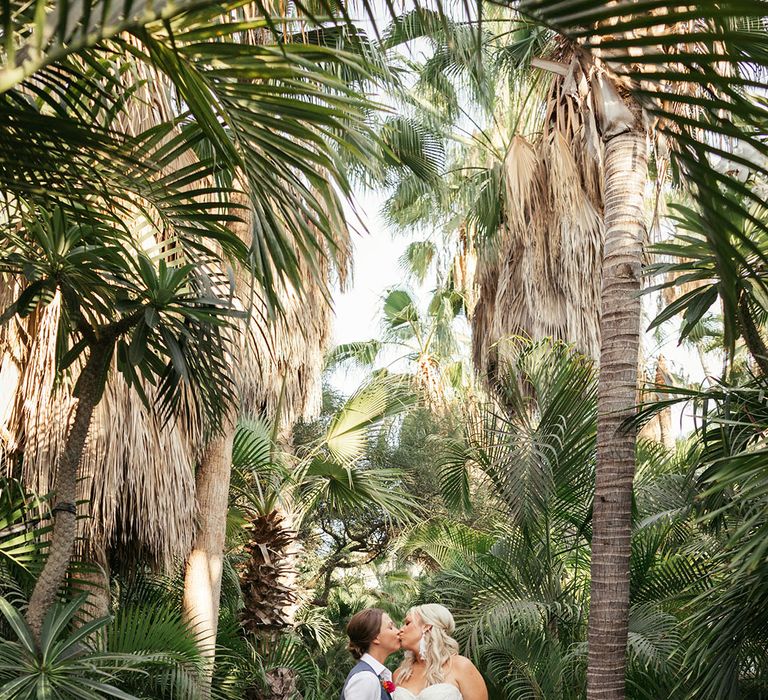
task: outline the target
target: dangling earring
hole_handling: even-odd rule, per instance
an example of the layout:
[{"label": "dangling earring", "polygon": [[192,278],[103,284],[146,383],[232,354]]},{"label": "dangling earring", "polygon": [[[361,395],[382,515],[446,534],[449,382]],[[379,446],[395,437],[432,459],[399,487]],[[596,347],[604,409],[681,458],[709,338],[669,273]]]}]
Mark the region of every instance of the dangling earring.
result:
[{"label": "dangling earring", "polygon": [[426,659],[427,648],[426,641],[424,634],[423,633],[419,643],[419,647],[418,651],[419,659],[423,661]]}]

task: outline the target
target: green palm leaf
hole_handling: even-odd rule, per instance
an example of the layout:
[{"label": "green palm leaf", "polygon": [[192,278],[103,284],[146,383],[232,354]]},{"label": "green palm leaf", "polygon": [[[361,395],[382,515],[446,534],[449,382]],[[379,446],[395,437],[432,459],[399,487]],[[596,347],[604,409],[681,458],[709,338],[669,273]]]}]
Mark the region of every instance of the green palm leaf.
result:
[{"label": "green palm leaf", "polygon": [[357,391],[334,416],[324,438],[324,444],[333,458],[344,464],[352,464],[361,457],[368,440],[371,429],[386,418],[396,415],[413,402],[413,396],[408,387],[401,377],[382,375]]}]

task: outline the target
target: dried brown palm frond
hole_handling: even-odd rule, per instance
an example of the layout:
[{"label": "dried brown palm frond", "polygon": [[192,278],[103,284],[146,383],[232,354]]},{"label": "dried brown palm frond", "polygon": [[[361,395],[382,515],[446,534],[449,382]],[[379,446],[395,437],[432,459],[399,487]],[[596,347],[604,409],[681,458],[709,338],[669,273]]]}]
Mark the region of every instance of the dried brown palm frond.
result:
[{"label": "dried brown palm frond", "polygon": [[[242,270],[237,274],[241,305],[248,311],[247,332],[241,335],[244,339],[238,367],[242,411],[254,415],[276,416],[282,427],[290,427],[298,417],[308,418],[318,415],[321,407],[321,378],[324,356],[330,341],[331,310],[328,285],[334,274],[342,287],[346,282],[351,261],[351,242],[348,229],[342,221],[337,223],[333,250],[326,244],[314,270],[305,260],[298,261],[302,286],[300,290],[288,280],[277,280],[277,294],[282,308],[277,315],[271,317],[266,301]],[[228,226],[244,240],[250,239],[250,217],[246,208],[241,220]]]},{"label": "dried brown palm frond", "polygon": [[[122,563],[139,561],[168,570],[188,553],[194,531],[195,513],[194,468],[205,442],[205,427],[198,419],[165,423],[154,411],[147,409],[119,375],[113,371],[103,399],[96,411],[81,465],[80,507],[91,517],[81,519],[81,535],[92,551],[118,546]],[[30,489],[43,494],[53,489],[54,466],[63,447],[72,405],[71,392],[77,373],[56,385],[55,358],[59,305],[57,300],[40,312],[3,328],[4,351],[0,378],[4,382],[2,424],[4,460],[3,473],[10,473],[15,463],[23,464],[22,477]],[[273,412],[281,405],[287,422],[317,409],[322,356],[328,340],[330,310],[319,279],[308,274],[304,292],[311,303],[301,299],[297,291],[286,285],[282,296],[284,316],[269,320],[265,305],[254,304],[245,293],[239,304],[251,308],[249,340],[234,359],[241,369],[243,401],[249,410]],[[151,401],[152,386],[143,386]]]},{"label": "dried brown palm frond", "polygon": [[504,160],[504,178],[506,202],[516,202],[515,207],[507,207],[506,213],[507,225],[501,235],[508,233],[515,235],[527,228],[528,217],[541,206],[540,200],[542,193],[538,179],[539,171],[539,160],[535,147],[518,134],[512,138]]},{"label": "dried brown palm frond", "polygon": [[[93,549],[100,551],[110,543],[119,546],[125,561],[140,561],[168,569],[189,549],[194,516],[194,489],[193,468],[196,445],[180,421],[165,426],[157,415],[143,406],[134,392],[117,373],[113,373],[102,400],[95,413],[80,468],[81,478],[79,492],[82,512],[92,517],[80,519],[80,534]],[[3,415],[4,464],[0,466],[5,474],[18,470],[25,484],[39,494],[52,490],[56,464],[62,451],[71,415],[72,399],[71,392],[76,374],[56,383],[55,357],[59,307],[58,298],[44,310],[24,320],[25,343],[19,342],[16,349],[20,356],[13,363],[10,350],[3,355],[3,367],[17,366],[19,378],[15,388],[9,386],[9,409]]]},{"label": "dried brown palm frond", "polygon": [[479,254],[477,276],[478,300],[472,315],[475,366],[489,379],[493,378],[505,337],[520,336],[536,339],[551,337],[573,343],[582,352],[596,358],[599,348],[599,316],[600,264],[603,244],[602,209],[602,183],[600,171],[600,146],[586,94],[589,89],[586,77],[576,63],[555,64],[564,74],[554,76],[547,101],[546,127],[534,143],[517,135],[512,138],[504,160],[504,219],[494,244]]}]

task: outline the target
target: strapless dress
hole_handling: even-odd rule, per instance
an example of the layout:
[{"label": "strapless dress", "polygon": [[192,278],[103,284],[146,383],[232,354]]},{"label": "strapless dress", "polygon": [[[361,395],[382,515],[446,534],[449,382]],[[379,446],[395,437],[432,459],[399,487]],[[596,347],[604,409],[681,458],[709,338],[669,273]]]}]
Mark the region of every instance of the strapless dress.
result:
[{"label": "strapless dress", "polygon": [[438,683],[426,687],[420,693],[416,694],[405,688],[398,686],[395,690],[393,696],[393,700],[463,700],[463,697],[458,687],[450,683]]}]

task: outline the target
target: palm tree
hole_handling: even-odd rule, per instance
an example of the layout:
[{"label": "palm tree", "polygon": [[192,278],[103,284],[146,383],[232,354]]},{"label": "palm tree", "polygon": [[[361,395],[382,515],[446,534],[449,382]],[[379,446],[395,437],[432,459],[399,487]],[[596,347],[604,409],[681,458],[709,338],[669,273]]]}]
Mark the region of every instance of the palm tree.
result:
[{"label": "palm tree", "polygon": [[[753,110],[746,95],[731,101],[727,81],[741,72],[742,50],[727,40],[708,45],[693,34],[692,20],[681,12],[655,16],[652,10],[633,7],[615,11],[608,25],[599,16],[574,33],[583,37],[595,67],[607,66],[606,79],[598,73],[593,96],[596,113],[608,118],[607,106],[614,106],[613,118],[600,125],[605,143],[605,214],[606,236],[603,270],[597,472],[593,526],[588,688],[588,698],[623,698],[625,685],[625,655],[629,601],[629,565],[631,545],[631,498],[634,469],[634,433],[624,424],[635,401],[639,314],[639,300],[643,221],[642,211],[647,153],[640,107],[662,120],[658,130],[670,137],[677,162],[694,171],[716,135],[732,132],[722,114],[713,114],[711,108],[722,105],[732,120]],[[744,17],[736,8],[732,17],[723,18],[721,7],[697,7],[696,28],[715,36]],[[684,74],[674,86],[675,97],[666,102],[653,101],[652,92],[670,88],[669,73]],[[680,47],[669,55],[666,49],[655,44],[649,26],[657,36],[663,33],[666,41],[675,38]],[[558,25],[558,9],[535,11],[540,18]],[[683,115],[684,107],[700,119],[690,129]],[[699,184],[698,197],[709,195],[718,200],[723,194],[711,193]],[[626,62],[628,76],[622,76],[621,62],[616,67],[617,58]],[[645,26],[641,29],[632,24],[642,17]],[[692,132],[697,129],[710,132],[704,136]],[[640,50],[625,51],[635,43]],[[638,98],[626,95],[634,89]],[[746,133],[745,142],[755,139]],[[699,66],[713,66],[714,72]]]},{"label": "palm tree", "polygon": [[[39,641],[43,621],[64,579],[75,544],[78,468],[95,408],[102,399],[113,356],[118,370],[129,381],[136,381],[139,374],[160,380],[156,397],[166,417],[197,414],[216,429],[224,406],[233,401],[232,383],[221,362],[230,318],[235,314],[228,304],[207,293],[211,278],[197,272],[193,264],[180,264],[170,268],[161,260],[157,268],[147,256],[134,253],[132,245],[115,230],[71,224],[60,210],[49,216],[44,211],[29,211],[21,236],[7,231],[3,238],[2,272],[26,278],[27,286],[5,314],[5,318],[25,316],[58,298],[61,302],[58,330],[60,372],[81,359],[83,364],[73,391],[71,423],[66,427],[64,444],[55,472],[54,526],[49,554],[32,595],[27,614],[31,630]],[[197,393],[186,406],[180,401],[184,385],[191,385]],[[204,346],[210,356],[202,355]]]},{"label": "palm tree", "polygon": [[[233,455],[233,485],[229,514],[248,523],[229,543],[229,561],[238,569],[241,592],[241,607],[236,613],[259,655],[269,657],[282,645],[281,637],[296,627],[293,613],[306,597],[295,583],[295,553],[297,533],[320,531],[321,536],[328,537],[322,530],[324,522],[343,523],[342,531],[348,532],[353,519],[371,511],[389,528],[412,519],[416,503],[399,492],[400,475],[397,470],[377,469],[365,464],[365,457],[382,424],[406,410],[411,401],[405,382],[396,377],[378,377],[365,384],[324,421],[319,435],[312,440],[296,445],[296,454],[283,453],[276,440],[278,422],[259,419],[241,422],[235,437]],[[342,558],[354,554],[335,544],[317,578],[323,582],[312,604],[316,606],[318,597],[327,597],[331,579]],[[292,684],[283,685],[292,675],[290,670],[279,665],[267,672],[267,681],[272,687],[271,697],[290,697]],[[370,548],[376,556],[379,552],[372,543],[349,542],[350,548]],[[283,513],[290,513],[295,532],[285,527]]]},{"label": "palm tree", "polygon": [[[283,81],[293,81],[287,97],[284,88],[263,80],[270,76],[259,71],[271,49],[265,41],[249,52],[249,66],[242,62],[234,71],[248,71],[248,79],[241,82],[241,91],[250,92],[251,108],[245,110],[218,71],[225,65],[220,55],[250,32],[269,25],[269,19],[252,19],[249,31],[239,25],[215,27],[228,10],[219,6],[213,20],[201,6],[198,14],[181,11],[165,17],[172,22],[158,23],[154,15],[131,15],[118,27],[131,35],[116,34],[111,27],[102,44],[91,45],[102,29],[96,26],[86,42],[78,38],[62,50],[60,33],[53,37],[49,53],[24,64],[24,70],[6,85],[8,95],[15,97],[7,103],[18,108],[19,103],[34,111],[35,105],[27,96],[37,94],[62,117],[49,118],[29,140],[33,147],[51,131],[64,129],[67,120],[76,125],[93,118],[88,103],[64,100],[64,93],[37,89],[50,83],[45,72],[58,70],[56,61],[67,59],[81,82],[90,83],[97,95],[102,81],[113,93],[124,96],[124,113],[105,103],[101,123],[104,128],[119,128],[98,144],[88,143],[85,131],[65,131],[70,140],[54,148],[30,180],[50,185],[51,174],[60,171],[77,183],[77,192],[83,192],[82,183],[92,183],[94,165],[101,179],[99,191],[109,193],[105,204],[126,209],[119,196],[130,196],[136,189],[114,165],[124,160],[152,134],[149,144],[162,141],[163,132],[176,139],[169,141],[159,170],[183,166],[175,180],[169,175],[162,181],[166,191],[157,186],[154,166],[144,176],[147,191],[166,218],[176,216],[180,232],[208,227],[214,231],[218,242],[227,254],[238,253],[245,262],[249,245],[256,254],[248,256],[246,269],[255,269],[261,288],[257,318],[271,315],[274,308],[297,294],[285,290],[300,290],[303,284],[324,283],[324,274],[316,275],[317,266],[323,267],[325,258],[343,259],[345,229],[339,226],[339,198],[327,183],[335,179],[343,193],[348,191],[330,143],[343,131],[349,136],[356,127],[355,108],[364,102],[349,99],[352,92],[325,70],[341,57],[348,73],[353,73],[354,58],[317,43],[303,49],[281,48],[276,62],[269,59],[272,67],[281,71]],[[189,494],[190,484],[186,476],[204,437],[203,424],[197,424],[184,436],[171,432],[168,442],[178,458],[176,481],[167,492],[169,509],[158,508],[155,512],[175,512],[178,516],[173,539],[167,545],[154,526],[140,533],[143,542],[137,546],[139,554],[167,565],[174,556],[186,554],[194,511],[191,497],[178,498],[180,488]],[[161,90],[153,104],[159,105],[161,123],[156,125],[157,115],[153,113],[148,120],[136,119],[136,106],[130,99],[142,89],[123,79],[124,71],[107,72],[90,69],[106,50],[112,55],[142,60],[139,70]],[[105,507],[97,529],[98,540],[105,543],[117,532],[130,541],[137,522],[147,522],[116,509],[108,489],[101,493],[96,485],[96,500]],[[201,202],[196,209],[179,209],[180,215],[155,194],[159,189],[167,199],[178,196],[172,188],[196,182],[206,190],[206,196],[217,190],[220,202]],[[266,112],[256,105],[277,103],[290,110],[292,104],[305,112],[299,117],[293,115],[303,134],[282,121],[283,130],[277,129]],[[89,163],[90,170],[64,167],[63,152],[81,151],[94,156],[93,145],[112,151],[115,161],[102,158]],[[152,417],[145,417],[141,408],[131,406],[130,393],[121,388],[116,391],[118,402],[133,415],[133,425],[149,422],[149,433],[158,436],[157,446],[166,438]],[[252,208],[242,243],[222,226],[212,223],[211,211],[218,207],[232,210],[219,216],[236,226],[244,209]],[[73,187],[43,187],[30,192],[50,203],[51,199],[72,212],[78,207],[64,194]],[[42,33],[41,16],[31,16],[22,11],[16,15],[13,27],[22,37],[30,27],[33,35]],[[278,355],[275,368],[285,361],[303,366],[301,343],[292,342],[291,352]],[[117,454],[109,464],[111,476],[123,480],[127,453]],[[30,371],[52,355],[53,343],[42,346],[39,358],[30,353],[27,367]],[[250,394],[253,401],[276,403],[277,391],[260,389]],[[197,47],[193,52],[172,57],[165,51],[171,43],[177,48],[186,42]],[[55,435],[48,435],[37,446],[44,456],[55,450]],[[293,154],[288,167],[268,166],[278,152]],[[236,178],[244,183],[250,197],[242,198],[229,187]],[[204,486],[208,470],[200,469],[200,502],[207,503]],[[173,107],[173,89],[183,96],[178,103],[189,108],[187,114]],[[28,448],[24,463],[34,475],[36,457]],[[69,18],[63,12],[56,20],[65,28],[77,9],[71,8]],[[327,315],[320,314],[316,333],[324,334]],[[256,333],[265,341],[278,333],[258,328]],[[227,441],[226,435],[219,444],[213,444],[208,453],[215,455]],[[4,181],[11,191],[20,180],[12,176]],[[139,439],[147,448],[144,461],[151,465],[152,448]],[[302,410],[301,389],[294,402],[293,410]],[[16,386],[27,380],[24,373],[16,373]],[[199,52],[207,38],[212,53]],[[354,146],[358,155],[364,144],[358,137]],[[38,484],[46,484],[45,473],[37,473]],[[263,239],[252,240],[251,230],[258,230]],[[315,130],[322,130],[330,139],[318,139]],[[37,424],[48,420],[47,406]],[[300,313],[304,307],[295,302],[289,305]],[[203,547],[216,552],[216,541]],[[298,373],[295,387],[305,386]],[[196,173],[189,161],[201,163]],[[262,367],[264,378],[270,380],[269,370]],[[259,342],[260,348],[270,350],[269,343]],[[307,347],[315,345],[315,338],[309,337]],[[261,247],[265,239],[271,241],[271,247]],[[20,194],[31,197],[28,186]],[[212,528],[203,528],[203,540]],[[93,439],[90,448],[98,448],[98,441]],[[141,182],[141,172],[131,174]],[[305,216],[295,217],[295,211],[303,211]],[[267,201],[273,202],[265,211],[263,207]],[[89,15],[82,26],[92,23]],[[214,513],[222,510],[211,503]],[[172,504],[187,503],[182,509]],[[104,424],[115,419],[107,415]],[[211,100],[200,99],[204,92]],[[311,363],[319,368],[319,358]],[[17,427],[23,428],[16,414]],[[317,175],[318,163],[323,173]],[[173,256],[172,248],[164,254]],[[133,487],[142,491],[140,483]]]},{"label": "palm tree", "polygon": [[[765,116],[763,107],[747,94],[763,65],[761,35],[750,30],[763,22],[764,10],[759,4],[729,8],[714,4],[698,5],[695,13],[658,11],[648,3],[551,6],[524,2],[517,7],[522,16],[537,23],[551,53],[536,56],[543,43],[528,38],[511,58],[523,57],[522,66],[535,65],[554,74],[552,109],[545,110],[545,126],[576,147],[571,154],[577,166],[569,182],[580,184],[583,192],[597,194],[592,200],[598,211],[602,208],[606,236],[602,258],[600,371],[604,374],[601,383],[598,477],[594,545],[598,553],[594,559],[590,697],[622,697],[624,685],[624,661],[629,588],[630,498],[634,459],[634,432],[621,428],[635,403],[641,257],[644,224],[643,208],[648,150],[645,124],[649,116],[654,129],[657,161],[667,171],[661,147],[672,156],[673,167],[689,175],[699,197],[723,200],[719,186],[740,188],[725,177],[716,178],[717,187],[692,174],[711,170],[706,155],[723,155],[722,139],[738,139],[757,153],[765,153],[758,126]],[[505,183],[515,195],[506,209],[500,206],[503,181],[499,175],[482,177],[483,214],[466,220],[483,224],[492,233],[521,221],[525,236],[528,223],[536,221],[531,172],[535,172],[530,146],[513,142],[509,149],[516,175]],[[546,276],[540,274],[503,280],[511,290],[513,325],[525,327],[517,310],[526,284],[534,290]],[[494,324],[481,305],[474,324],[483,337]],[[501,277],[480,278],[496,300]],[[752,161],[739,154],[735,161],[745,166]],[[588,175],[595,170],[593,157],[598,162],[597,181]],[[485,367],[481,356],[479,366],[494,370],[494,359]]]},{"label": "palm tree", "polygon": [[445,407],[448,401],[468,388],[470,376],[461,353],[461,334],[460,327],[465,301],[461,294],[447,286],[439,286],[431,296],[425,312],[419,309],[418,301],[411,292],[402,288],[389,289],[382,303],[382,338],[343,344],[333,349],[326,360],[329,367],[353,361],[362,366],[373,367],[385,357],[392,366],[403,360],[407,363],[407,372],[413,375],[414,385],[432,408]]}]

